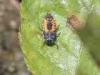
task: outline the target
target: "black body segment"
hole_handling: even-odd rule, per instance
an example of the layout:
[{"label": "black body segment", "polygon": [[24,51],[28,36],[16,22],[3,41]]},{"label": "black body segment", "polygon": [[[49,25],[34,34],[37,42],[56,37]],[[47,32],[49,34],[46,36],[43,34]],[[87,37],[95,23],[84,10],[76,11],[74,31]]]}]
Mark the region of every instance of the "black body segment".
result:
[{"label": "black body segment", "polygon": [[49,45],[49,46],[54,44],[56,40],[56,33],[54,32],[43,32],[44,38],[47,45]]},{"label": "black body segment", "polygon": [[48,22],[47,27],[48,30],[51,30],[52,28],[52,23],[50,22]]}]

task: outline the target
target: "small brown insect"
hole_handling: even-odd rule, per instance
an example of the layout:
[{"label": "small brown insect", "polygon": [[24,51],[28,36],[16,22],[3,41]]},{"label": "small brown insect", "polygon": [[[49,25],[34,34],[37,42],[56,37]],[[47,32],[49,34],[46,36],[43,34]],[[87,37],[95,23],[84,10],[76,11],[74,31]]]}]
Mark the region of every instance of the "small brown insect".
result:
[{"label": "small brown insect", "polygon": [[43,33],[44,39],[46,44],[49,45],[49,46],[54,44],[56,40],[56,32],[57,28],[56,27],[56,23],[53,16],[51,14],[47,14],[44,19],[43,24]]},{"label": "small brown insect", "polygon": [[68,17],[67,20],[67,21],[73,28],[78,29],[81,27],[81,23],[78,18],[74,15],[72,15]]}]

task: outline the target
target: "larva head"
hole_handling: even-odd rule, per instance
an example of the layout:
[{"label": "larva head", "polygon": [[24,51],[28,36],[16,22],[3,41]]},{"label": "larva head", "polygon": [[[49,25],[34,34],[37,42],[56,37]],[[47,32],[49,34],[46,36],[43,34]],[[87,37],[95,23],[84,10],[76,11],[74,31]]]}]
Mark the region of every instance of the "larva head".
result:
[{"label": "larva head", "polygon": [[54,32],[46,32],[42,33],[44,34],[45,43],[50,46],[54,44],[56,39],[56,33]]}]

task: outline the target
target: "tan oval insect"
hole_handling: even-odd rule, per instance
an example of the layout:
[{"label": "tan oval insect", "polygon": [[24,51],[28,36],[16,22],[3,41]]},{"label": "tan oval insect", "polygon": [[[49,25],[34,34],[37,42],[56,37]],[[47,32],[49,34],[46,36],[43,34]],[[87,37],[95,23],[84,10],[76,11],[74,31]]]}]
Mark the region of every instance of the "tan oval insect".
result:
[{"label": "tan oval insect", "polygon": [[67,18],[67,23],[69,23],[73,28],[78,30],[85,27],[84,26],[85,24],[83,23],[85,22],[80,19],[75,15],[72,15]]}]

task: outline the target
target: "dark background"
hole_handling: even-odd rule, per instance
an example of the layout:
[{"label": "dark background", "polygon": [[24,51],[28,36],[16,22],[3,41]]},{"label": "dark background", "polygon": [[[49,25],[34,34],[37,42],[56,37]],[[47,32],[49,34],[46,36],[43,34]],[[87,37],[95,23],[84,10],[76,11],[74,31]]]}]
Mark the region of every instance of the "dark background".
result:
[{"label": "dark background", "polygon": [[24,62],[23,56],[21,52],[21,49],[19,44],[18,35],[20,23],[20,11],[19,13],[20,1],[22,0],[17,1],[19,0],[0,0],[0,75],[31,75],[28,71],[26,66]]}]

